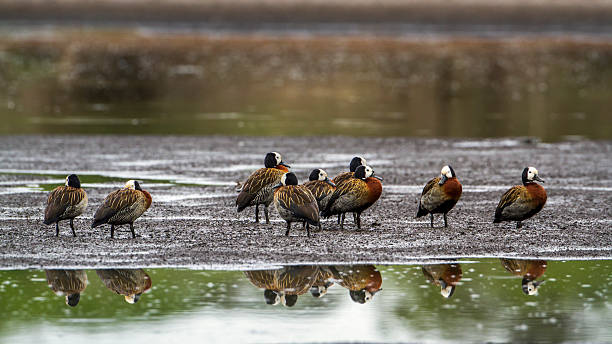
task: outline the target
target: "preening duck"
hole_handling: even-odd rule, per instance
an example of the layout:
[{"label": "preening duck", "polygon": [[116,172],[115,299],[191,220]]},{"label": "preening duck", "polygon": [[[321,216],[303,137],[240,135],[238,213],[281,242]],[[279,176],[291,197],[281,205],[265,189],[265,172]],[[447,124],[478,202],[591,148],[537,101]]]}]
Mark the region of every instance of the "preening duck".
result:
[{"label": "preening duck", "polygon": [[298,181],[295,174],[290,172],[283,175],[279,184],[275,186],[274,197],[275,206],[280,215],[287,223],[287,230],[285,235],[289,235],[292,222],[306,222],[307,226],[307,235],[310,236],[309,225],[320,226],[319,208],[316,199],[309,189],[302,185],[297,185]]}]

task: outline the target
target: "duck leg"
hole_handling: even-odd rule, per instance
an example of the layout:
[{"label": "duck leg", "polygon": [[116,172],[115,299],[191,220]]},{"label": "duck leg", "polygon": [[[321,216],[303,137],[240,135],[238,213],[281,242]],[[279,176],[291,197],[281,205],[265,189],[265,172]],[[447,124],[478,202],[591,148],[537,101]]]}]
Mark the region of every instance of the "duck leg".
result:
[{"label": "duck leg", "polygon": [[76,234],[75,229],[73,224],[73,220],[75,219],[70,219],[70,225],[73,235],[73,237],[76,237]]},{"label": "duck leg", "polygon": [[269,224],[270,223],[269,218],[268,205],[265,205],[264,212],[265,216],[266,224]]},{"label": "duck leg", "polygon": [[258,223],[259,223],[259,204],[256,204],[255,211],[255,222]]},{"label": "duck leg", "polygon": [[434,227],[434,223],[433,225],[434,220],[433,213],[430,213],[431,227],[432,228]]},{"label": "duck leg", "polygon": [[338,214],[337,220],[337,224],[340,224],[341,222],[341,214]]},{"label": "duck leg", "polygon": [[310,237],[310,227],[308,224],[306,227],[307,232],[307,236]]},{"label": "duck leg", "polygon": [[443,214],[444,218],[444,223],[445,227],[448,227],[447,220],[447,213],[445,213]]},{"label": "duck leg", "polygon": [[345,218],[345,213],[342,213],[340,216],[341,220],[340,221],[340,229],[343,230],[343,226]]},{"label": "duck leg", "polygon": [[287,229],[285,235],[288,236],[289,236],[289,232],[291,228],[291,222],[287,222]]},{"label": "duck leg", "polygon": [[518,229],[522,228],[522,223],[521,221],[517,221],[516,228]]},{"label": "duck leg", "polygon": [[354,225],[355,223],[356,225],[359,220],[359,214],[357,213],[352,213],[354,222]]},{"label": "duck leg", "polygon": [[59,225],[58,223],[60,222],[56,222],[56,237],[60,236],[59,235]]},{"label": "duck leg", "polygon": [[135,232],[134,230],[133,223],[134,222],[130,223],[130,229],[132,234],[132,238],[136,238]]},{"label": "duck leg", "polygon": [[360,217],[361,213],[356,213],[356,216],[354,212],[354,218],[357,225],[358,229],[361,229],[361,222]]},{"label": "duck leg", "polygon": [[111,224],[111,238],[114,238],[114,231],[115,229],[113,224]]}]

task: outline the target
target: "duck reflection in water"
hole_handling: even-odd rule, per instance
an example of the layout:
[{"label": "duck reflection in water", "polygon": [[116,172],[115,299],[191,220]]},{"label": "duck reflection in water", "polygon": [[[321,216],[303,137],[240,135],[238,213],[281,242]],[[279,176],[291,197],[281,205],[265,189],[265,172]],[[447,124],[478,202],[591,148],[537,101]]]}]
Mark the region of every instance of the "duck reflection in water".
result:
[{"label": "duck reflection in water", "polygon": [[422,271],[427,280],[435,285],[440,287],[440,292],[443,297],[450,298],[454,293],[456,286],[462,277],[462,271],[460,265],[457,263],[452,263],[450,264],[438,264],[426,265],[422,267]]},{"label": "duck reflection in water", "polygon": [[349,289],[349,294],[352,300],[357,303],[364,304],[370,301],[376,293],[382,290],[382,276],[375,266],[371,265],[353,265],[351,266],[330,266],[329,268],[331,271],[336,282],[343,287]]},{"label": "duck reflection in water", "polygon": [[280,269],[270,270],[265,270],[245,271],[244,273],[251,283],[258,288],[264,289],[264,299],[267,304],[276,305],[280,303],[288,307],[293,307],[296,303],[299,295],[306,293],[311,287],[315,281],[319,270],[317,266],[287,266]]},{"label": "duck reflection in water", "polygon": [[133,304],[137,302],[142,294],[150,290],[152,285],[152,282],[148,274],[143,269],[103,269],[95,271],[97,274],[107,288],[120,295],[124,295],[126,302]]},{"label": "duck reflection in water", "polygon": [[310,289],[311,295],[316,298],[320,298],[326,294],[328,289],[334,284],[333,279],[334,279],[332,271],[328,267],[320,266],[319,270],[314,283]]},{"label": "duck reflection in water", "polygon": [[58,270],[45,270],[48,285],[56,295],[65,295],[66,304],[74,308],[80,301],[80,294],[84,291],[87,286],[88,282],[87,276],[85,270],[65,270],[62,269]]},{"label": "duck reflection in water", "polygon": [[535,280],[543,275],[547,266],[547,261],[541,260],[531,260],[509,259],[500,258],[500,260],[502,265],[506,270],[514,275],[522,277],[522,291],[527,295],[537,295],[539,287],[544,281],[537,281]]}]

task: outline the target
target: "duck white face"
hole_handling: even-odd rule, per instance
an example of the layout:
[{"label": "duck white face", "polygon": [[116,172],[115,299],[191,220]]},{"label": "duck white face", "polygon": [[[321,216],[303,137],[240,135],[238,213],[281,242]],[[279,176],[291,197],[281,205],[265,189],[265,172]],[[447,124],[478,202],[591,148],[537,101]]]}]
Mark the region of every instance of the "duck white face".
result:
[{"label": "duck white face", "polygon": [[452,172],[449,166],[447,165],[448,166],[444,166],[441,171],[441,175],[446,177],[447,178],[452,178]]},{"label": "duck white face", "polygon": [[365,292],[365,296],[364,297],[365,303],[366,303],[372,300],[373,296],[373,294],[366,290]]},{"label": "duck white face", "polygon": [[374,173],[373,169],[369,166],[366,165],[365,168],[365,178],[367,178],[371,177]]},{"label": "duck white face", "polygon": [[527,179],[531,181],[538,176],[538,172],[536,168],[534,167],[529,167],[528,170],[527,175]]},{"label": "duck white face", "polygon": [[131,189],[134,190],[136,189],[136,185],[135,180],[128,180],[125,184],[125,188]]},{"label": "duck white face", "polygon": [[441,294],[444,298],[448,298],[452,295],[453,287],[452,285],[446,285],[446,287],[441,287]]},{"label": "duck white face", "polygon": [[276,152],[271,152],[274,154],[276,161],[276,165],[280,165],[282,161],[282,157],[280,153]]},{"label": "duck white face", "polygon": [[69,177],[68,175],[65,179],[65,186],[68,186],[69,184]]},{"label": "duck white face", "polygon": [[325,170],[319,169],[319,173],[318,178],[319,181],[326,181],[324,180],[328,179],[328,175]]},{"label": "duck white face", "polygon": [[281,184],[284,186],[286,186],[287,176],[288,173],[284,173],[286,174],[283,174],[281,178],[280,183]]},{"label": "duck white face", "polygon": [[366,164],[366,159],[365,159],[362,157],[360,157],[361,161],[361,165],[365,166]]},{"label": "duck white face", "polygon": [[528,295],[537,295],[538,290],[537,285],[533,281],[529,281],[531,282],[528,282],[524,288],[524,289]]}]

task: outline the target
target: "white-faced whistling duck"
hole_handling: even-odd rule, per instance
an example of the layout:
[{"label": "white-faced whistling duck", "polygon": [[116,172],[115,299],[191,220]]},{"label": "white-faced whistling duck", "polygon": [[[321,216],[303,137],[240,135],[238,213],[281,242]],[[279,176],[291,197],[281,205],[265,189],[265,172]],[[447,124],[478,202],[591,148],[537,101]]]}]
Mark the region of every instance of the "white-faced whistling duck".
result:
[{"label": "white-faced whistling duck", "polygon": [[542,276],[546,270],[547,266],[547,261],[543,260],[528,260],[512,259],[500,258],[502,266],[509,272],[516,276],[523,277],[521,282],[522,290],[526,295],[537,295],[539,286],[545,281],[536,281],[536,279]]},{"label": "white-faced whistling duck", "polygon": [[415,218],[430,214],[431,226],[433,229],[433,213],[442,213],[444,218],[444,226],[448,227],[447,218],[447,214],[455,205],[459,199],[462,193],[462,185],[458,180],[454,171],[451,166],[444,166],[441,171],[441,175],[430,180],[426,185],[423,190],[419,200],[419,207]]},{"label": "white-faced whistling duck", "polygon": [[450,298],[453,294],[458,283],[462,277],[462,271],[460,266],[457,262],[452,264],[438,264],[426,265],[422,267],[422,271],[427,280],[435,285],[439,286],[441,295],[445,298]]},{"label": "white-faced whistling duck", "polygon": [[325,208],[329,199],[335,190],[336,186],[328,177],[327,173],[321,169],[313,169],[309,177],[309,181],[303,184],[306,188],[310,190],[316,199],[320,210]]},{"label": "white-faced whistling duck", "polygon": [[521,221],[528,219],[540,211],[546,203],[547,197],[545,189],[534,181],[545,182],[539,178],[537,169],[533,167],[526,167],[522,173],[522,179],[523,185],[514,186],[504,193],[496,209],[494,223],[499,223],[503,221],[517,221],[516,229],[522,227]]},{"label": "white-faced whistling duck", "polygon": [[129,224],[133,239],[136,237],[133,225],[133,222],[143,214],[150,206],[152,202],[152,198],[150,194],[141,188],[139,182],[134,180],[128,180],[124,188],[111,192],[97,210],[94,216],[93,222],[91,226],[93,228],[105,224],[111,224],[111,238],[114,238],[115,225],[120,225]]},{"label": "white-faced whistling duck", "polygon": [[56,227],[56,236],[59,236],[59,221],[69,219],[72,232],[76,238],[76,234],[73,222],[74,218],[82,214],[86,209],[88,202],[87,194],[81,187],[80,181],[76,174],[72,174],[66,177],[65,186],[60,186],[51,191],[48,197],[44,220],[44,224],[49,225],[55,223]]},{"label": "white-faced whistling duck", "polygon": [[255,205],[255,221],[259,223],[259,205],[263,203],[266,224],[269,224],[269,215],[268,208],[273,199],[274,192],[273,187],[278,184],[283,174],[289,172],[289,166],[284,163],[280,154],[276,152],[267,153],[264,162],[265,167],[257,170],[252,174],[243,185],[236,201],[237,211],[240,212],[247,207]]},{"label": "white-faced whistling duck", "polygon": [[337,280],[339,285],[349,290],[349,294],[352,300],[357,303],[363,304],[371,301],[375,294],[382,290],[382,276],[375,266],[371,265],[353,265],[349,266],[330,266],[329,268],[333,274],[335,280]]},{"label": "white-faced whistling duck", "polygon": [[320,226],[320,222],[319,209],[317,201],[311,191],[303,185],[297,185],[298,181],[295,174],[290,172],[283,175],[279,184],[276,184],[273,198],[275,206],[279,214],[287,223],[287,229],[285,235],[289,235],[292,222],[306,222],[307,234],[310,237],[310,232],[309,225]]},{"label": "white-faced whistling duck", "polygon": [[368,166],[360,166],[356,169],[353,177],[337,186],[329,201],[325,210],[323,211],[322,216],[327,217],[338,214],[342,215],[340,226],[342,230],[345,217],[344,214],[348,212],[356,213],[356,223],[358,228],[361,229],[360,215],[378,200],[382,192],[382,178],[375,175],[373,169]]},{"label": "white-faced whistling duck", "polygon": [[142,294],[148,292],[152,286],[152,281],[148,274],[143,269],[101,269],[96,271],[97,274],[107,288],[119,295],[123,295],[126,302],[132,304],[138,302]]},{"label": "white-faced whistling duck", "polygon": [[68,270],[60,269],[58,270],[45,270],[48,285],[56,295],[65,295],[65,301],[68,306],[75,307],[79,302],[80,298],[80,294],[84,291],[88,283],[87,273],[83,270]]},{"label": "white-faced whistling duck", "polygon": [[[357,156],[350,161],[349,168],[349,172],[344,172],[340,174],[333,178],[332,182],[337,185],[341,184],[346,181],[353,177],[355,171],[357,167],[366,165],[366,161],[363,157]],[[340,224],[341,220],[341,214],[338,214],[337,224]],[[353,219],[356,223],[356,215],[357,214],[353,213]],[[323,208],[319,208],[322,210]]]}]

